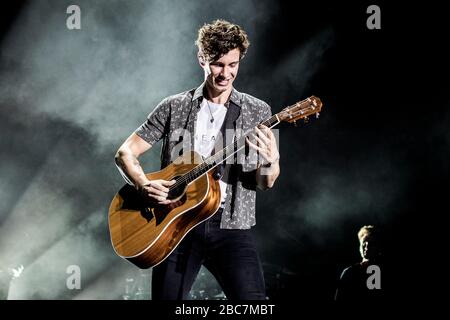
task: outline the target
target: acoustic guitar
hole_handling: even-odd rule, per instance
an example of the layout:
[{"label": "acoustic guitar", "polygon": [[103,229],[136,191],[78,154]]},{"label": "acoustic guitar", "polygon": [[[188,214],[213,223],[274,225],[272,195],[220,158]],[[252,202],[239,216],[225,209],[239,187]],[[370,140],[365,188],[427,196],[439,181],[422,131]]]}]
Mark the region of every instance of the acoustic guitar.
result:
[{"label": "acoustic guitar", "polygon": [[[239,138],[234,138],[232,143],[208,158],[202,159],[201,155],[194,151],[186,152],[162,170],[146,174],[148,180],[177,180],[169,189],[168,198],[176,201],[168,205],[159,205],[151,204],[141,196],[133,186],[127,184],[120,189],[111,202],[109,210],[109,229],[112,244],[116,254],[143,269],[155,266],[163,261],[177,246],[191,229],[214,215],[219,208],[221,199],[219,182],[213,178],[212,173],[214,168],[245,147],[245,138],[254,132],[254,127]],[[322,107],[322,101],[314,95],[287,107],[260,124],[272,128],[282,122],[295,123],[302,118],[306,121],[311,114],[318,117]]]}]

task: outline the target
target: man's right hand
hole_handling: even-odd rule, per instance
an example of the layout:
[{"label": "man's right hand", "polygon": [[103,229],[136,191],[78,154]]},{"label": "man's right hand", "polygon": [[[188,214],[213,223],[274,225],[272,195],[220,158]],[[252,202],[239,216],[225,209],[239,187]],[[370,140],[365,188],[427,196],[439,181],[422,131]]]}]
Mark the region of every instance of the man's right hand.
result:
[{"label": "man's right hand", "polygon": [[173,180],[169,181],[160,179],[157,180],[152,180],[145,184],[139,187],[139,190],[142,195],[151,202],[161,205],[165,205],[170,204],[175,201],[167,199],[169,189],[167,188],[171,186],[177,181]]}]

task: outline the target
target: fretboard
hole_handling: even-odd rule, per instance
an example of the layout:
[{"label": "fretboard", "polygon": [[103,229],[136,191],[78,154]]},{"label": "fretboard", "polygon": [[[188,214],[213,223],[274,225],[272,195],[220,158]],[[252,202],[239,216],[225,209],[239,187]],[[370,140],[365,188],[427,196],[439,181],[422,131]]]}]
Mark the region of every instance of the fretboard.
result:
[{"label": "fretboard", "polygon": [[[250,130],[246,132],[238,139],[234,139],[233,143],[229,144],[224,148],[207,158],[200,164],[182,176],[177,179],[176,185],[183,183],[188,184],[225,161],[243,148],[245,147],[245,140],[250,134],[254,132],[256,127],[255,127]],[[279,122],[277,114],[270,118],[260,123],[261,124],[271,128],[277,125]]]}]

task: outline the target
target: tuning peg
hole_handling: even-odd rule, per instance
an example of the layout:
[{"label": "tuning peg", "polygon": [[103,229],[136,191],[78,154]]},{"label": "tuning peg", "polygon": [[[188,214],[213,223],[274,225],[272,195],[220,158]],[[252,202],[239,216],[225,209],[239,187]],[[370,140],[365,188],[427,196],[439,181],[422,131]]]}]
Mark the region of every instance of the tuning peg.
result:
[{"label": "tuning peg", "polygon": [[297,123],[295,119],[294,122],[293,122],[295,127],[297,127]]},{"label": "tuning peg", "polygon": [[316,115],[316,119],[318,119],[320,115],[320,113],[318,112],[314,115]]},{"label": "tuning peg", "polygon": [[306,118],[305,116],[304,121],[305,124],[309,122],[309,118],[307,116]]}]

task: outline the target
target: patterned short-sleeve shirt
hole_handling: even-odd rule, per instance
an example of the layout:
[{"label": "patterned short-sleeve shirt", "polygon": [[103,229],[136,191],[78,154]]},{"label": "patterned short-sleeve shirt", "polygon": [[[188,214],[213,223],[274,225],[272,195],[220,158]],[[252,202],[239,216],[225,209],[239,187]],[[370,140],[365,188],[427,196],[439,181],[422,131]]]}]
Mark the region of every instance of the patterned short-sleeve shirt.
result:
[{"label": "patterned short-sleeve shirt", "polygon": [[[197,88],[164,98],[149,115],[146,121],[134,132],[151,145],[163,139],[161,154],[161,168],[165,167],[178,157],[180,150],[189,150],[194,141],[194,132],[197,115],[203,98],[204,83]],[[255,213],[256,189],[256,162],[244,155],[242,160],[231,166],[226,189],[227,194],[221,222],[221,229],[248,229],[256,224]],[[239,92],[233,88],[229,102],[240,108],[240,113],[235,123],[235,134],[237,138],[260,123],[271,117],[271,108],[267,103],[248,94]],[[191,137],[186,138],[186,131]],[[185,144],[181,149],[180,144]]]}]

